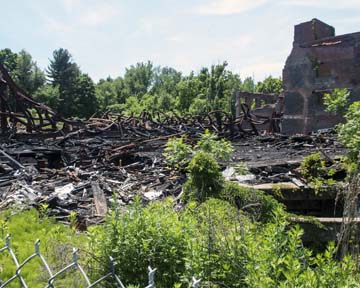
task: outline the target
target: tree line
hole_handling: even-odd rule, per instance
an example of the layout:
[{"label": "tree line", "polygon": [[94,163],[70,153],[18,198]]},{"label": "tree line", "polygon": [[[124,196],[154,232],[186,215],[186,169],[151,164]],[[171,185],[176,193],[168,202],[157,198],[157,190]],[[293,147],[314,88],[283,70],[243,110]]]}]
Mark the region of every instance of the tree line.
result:
[{"label": "tree line", "polygon": [[160,111],[167,112],[171,111],[181,114],[195,114],[218,109],[233,113],[235,108],[235,95],[237,91],[272,93],[279,93],[282,89],[282,82],[281,78],[268,77],[263,81],[255,83],[254,77],[247,77],[242,80],[239,75],[229,70],[227,62],[202,68],[198,73],[192,71],[187,76],[173,68],[156,66],[151,62],[140,62],[125,69],[125,75],[113,78],[100,79],[96,84],[88,74],[82,72],[67,49],[60,48],[54,51],[47,68],[43,72],[28,52],[24,50],[16,53],[7,48],[0,50],[0,62],[6,67],[18,86],[37,100],[47,105],[67,117],[87,118],[96,113],[102,113],[108,111],[125,114],[138,114],[145,110],[149,112]]}]

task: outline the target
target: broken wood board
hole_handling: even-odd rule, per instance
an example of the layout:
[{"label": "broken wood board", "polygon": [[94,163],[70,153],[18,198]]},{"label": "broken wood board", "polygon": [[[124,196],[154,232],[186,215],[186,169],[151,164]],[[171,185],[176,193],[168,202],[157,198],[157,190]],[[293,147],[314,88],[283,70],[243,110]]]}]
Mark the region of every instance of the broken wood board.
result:
[{"label": "broken wood board", "polygon": [[95,215],[97,216],[104,217],[107,212],[107,204],[105,195],[98,182],[92,182],[91,185],[93,193],[93,197],[95,208]]}]

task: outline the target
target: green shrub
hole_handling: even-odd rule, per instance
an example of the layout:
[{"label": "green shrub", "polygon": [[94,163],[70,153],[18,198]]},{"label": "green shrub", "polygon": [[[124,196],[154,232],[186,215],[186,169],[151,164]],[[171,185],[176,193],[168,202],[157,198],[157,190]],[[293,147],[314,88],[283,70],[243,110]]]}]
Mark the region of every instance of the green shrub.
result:
[{"label": "green shrub", "polygon": [[223,176],[220,170],[220,166],[212,155],[206,152],[201,151],[194,154],[192,159],[187,168],[188,172],[188,180],[184,186],[184,190],[186,194],[185,198],[194,199],[201,202],[205,201],[208,197],[218,197],[223,187],[225,181]]},{"label": "green shrub", "polygon": [[306,179],[311,181],[317,178],[323,177],[324,175],[324,171],[326,167],[325,161],[322,158],[319,152],[306,156],[301,164],[300,169],[302,176]]},{"label": "green shrub", "polygon": [[329,287],[360,287],[359,282],[360,278],[354,260],[348,257],[343,260],[338,262],[334,258],[336,251],[332,243],[326,252],[312,256],[311,251],[303,247],[301,239],[303,231],[297,226],[290,226],[283,212],[279,210],[275,214],[274,221],[264,226],[256,233],[251,234],[246,244],[248,256],[246,282],[246,287],[273,288],[282,287],[292,287],[303,288],[318,287],[322,288]]},{"label": "green shrub", "polygon": [[247,162],[238,162],[234,167],[235,173],[238,175],[245,175],[250,173],[249,168],[246,163]]},{"label": "green shrub", "polygon": [[188,164],[191,158],[193,152],[191,146],[185,143],[184,144],[185,136],[178,138],[170,138],[167,142],[164,151],[163,156],[164,156],[167,163],[171,166],[177,168],[181,168]]},{"label": "green shrub", "polygon": [[312,188],[314,188],[315,192],[318,192],[328,186],[334,185],[336,182],[331,178],[336,171],[332,169],[327,169],[325,161],[321,158],[320,151],[306,156],[300,166],[300,171],[305,180],[309,183]]},{"label": "green shrub", "polygon": [[231,204],[219,199],[209,199],[191,211],[187,211],[184,213],[191,213],[191,215],[196,221],[196,236],[190,239],[187,255],[187,269],[185,273],[184,279],[194,276],[202,279],[201,283],[201,287],[246,287],[244,282],[246,274],[247,253],[246,242],[244,242],[244,237],[252,232],[253,223],[249,219],[245,217],[234,207]]},{"label": "green shrub", "polygon": [[115,210],[112,215],[107,218],[104,226],[94,227],[91,232],[92,245],[98,249],[95,253],[101,258],[103,263],[106,263],[109,256],[113,256],[119,264],[117,267],[117,273],[125,285],[134,284],[142,287],[148,282],[147,271],[147,267],[158,268],[155,274],[156,284],[157,287],[172,287],[182,274],[185,268],[185,257],[189,240],[194,230],[192,226],[191,221],[187,221],[186,217],[180,218],[178,214],[173,209],[172,201],[169,198],[162,202],[153,202],[143,209],[138,198],[134,204],[129,207],[128,211],[121,213]]},{"label": "green shrub", "polygon": [[176,168],[181,168],[186,166],[191,160],[194,155],[198,152],[205,152],[210,154],[217,160],[229,160],[233,149],[231,142],[225,139],[218,139],[218,135],[208,132],[210,131],[206,129],[204,133],[199,136],[201,136],[194,147],[191,147],[191,145],[185,143],[185,136],[178,138],[170,138],[167,143],[165,147],[163,155],[166,161],[171,167]]},{"label": "green shrub", "polygon": [[187,209],[179,212],[174,211],[171,199],[166,199],[165,201],[153,203],[143,209],[138,201],[129,207],[129,211],[117,214],[115,211],[112,216],[107,218],[104,226],[93,227],[90,234],[94,254],[101,259],[100,263],[105,263],[109,255],[113,256],[119,264],[116,271],[126,286],[131,284],[143,287],[147,280],[146,266],[157,267],[155,275],[156,287],[188,287],[189,281],[193,276],[202,278],[202,287],[220,287],[215,283],[223,283],[227,285],[234,283],[231,287],[239,287],[244,279],[246,251],[241,241],[241,235],[245,235],[252,224],[228,203],[217,199],[210,199],[199,205],[194,202],[190,202]]},{"label": "green shrub", "polygon": [[302,287],[359,287],[360,274],[357,273],[355,262],[348,257],[341,261],[334,260],[335,251],[331,245],[327,252],[313,256],[310,250],[304,248],[301,241],[302,231],[299,227],[290,225],[287,221],[287,215],[280,206],[275,207],[271,222],[263,223],[252,221],[229,203],[218,199],[210,199],[200,204],[191,201],[184,210],[175,213],[171,200],[153,203],[143,209],[138,201],[127,212],[115,213],[107,219],[105,225],[93,228],[92,235],[94,251],[103,264],[109,255],[113,255],[118,263],[117,272],[126,285],[131,283],[143,287],[147,281],[146,268],[148,264],[159,269],[155,272],[156,287],[188,287],[188,281],[194,276],[202,279],[201,286],[214,288],[227,287],[243,288]]},{"label": "green shrub", "polygon": [[360,151],[360,100],[350,105],[345,115],[346,122],[338,125],[337,130],[339,135],[339,139],[346,147],[350,148],[352,153],[356,155],[356,159]]},{"label": "green shrub", "polygon": [[271,221],[275,210],[282,205],[271,196],[264,193],[264,192],[250,188],[242,187],[236,183],[232,182],[227,182],[221,192],[220,198],[227,201],[238,208],[244,211],[247,215],[255,220],[266,222]]},{"label": "green shrub", "polygon": [[202,151],[211,154],[217,160],[229,160],[232,152],[234,150],[231,144],[231,142],[223,138],[219,139],[217,135],[212,133],[211,134],[207,128],[204,133],[201,136],[195,147],[195,150],[200,151]]},{"label": "green shrub", "polygon": [[335,88],[332,93],[325,93],[323,97],[324,99],[324,104],[326,108],[326,111],[338,113],[343,113],[348,103],[348,99],[350,94],[350,90],[349,92],[348,89],[341,89]]}]

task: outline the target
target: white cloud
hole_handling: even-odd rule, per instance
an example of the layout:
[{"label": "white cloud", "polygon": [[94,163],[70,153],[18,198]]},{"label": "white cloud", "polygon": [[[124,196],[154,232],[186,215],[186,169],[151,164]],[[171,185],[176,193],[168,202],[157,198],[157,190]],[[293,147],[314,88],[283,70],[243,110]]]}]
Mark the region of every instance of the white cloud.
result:
[{"label": "white cloud", "polygon": [[348,24],[358,24],[359,22],[359,18],[357,17],[348,17],[344,18],[337,19],[331,20],[334,22],[332,23]]},{"label": "white cloud", "polygon": [[254,37],[250,35],[240,35],[240,36],[234,39],[232,39],[231,44],[231,46],[241,47],[245,47],[249,45],[254,42]]},{"label": "white cloud", "polygon": [[65,9],[67,13],[70,13],[75,10],[77,6],[78,7],[81,1],[82,0],[63,0],[63,4]]},{"label": "white cloud", "polygon": [[64,22],[56,20],[55,18],[47,17],[49,16],[44,16],[44,18],[46,25],[46,29],[47,29],[52,32],[67,33],[72,32],[73,28],[72,26]]},{"label": "white cloud", "polygon": [[82,25],[87,26],[94,26],[103,24],[111,20],[112,18],[118,14],[118,11],[109,5],[100,5],[96,7],[93,7],[90,9],[85,10],[80,16],[79,21]]},{"label": "white cloud", "polygon": [[248,76],[254,76],[256,80],[261,80],[270,75],[277,77],[282,75],[282,70],[284,66],[284,62],[271,62],[265,63],[267,62],[263,63],[257,63],[240,69],[240,75],[242,78]]},{"label": "white cloud", "polygon": [[185,41],[185,37],[183,35],[179,34],[174,34],[176,35],[172,35],[169,37],[169,41],[177,43],[183,43]]},{"label": "white cloud", "polygon": [[253,9],[266,3],[269,0],[214,0],[214,1],[200,6],[196,9],[198,13],[207,15],[224,15],[237,14]]},{"label": "white cloud", "polygon": [[90,2],[85,8],[80,6],[81,2],[80,0],[64,0],[63,4],[65,10],[68,15],[66,18],[51,17],[47,15],[43,16],[46,22],[46,27],[51,31],[63,33],[76,32],[78,29],[92,27],[108,23],[116,16],[120,13],[120,9],[118,7],[114,7],[109,4],[104,2],[100,2],[90,5]]},{"label": "white cloud", "polygon": [[[144,16],[137,21],[137,25],[135,25],[135,29],[133,35],[131,36],[135,37],[139,37],[150,36],[158,35],[171,31],[171,20],[168,16],[160,17],[148,16]],[[172,30],[172,34],[174,33]]]},{"label": "white cloud", "polygon": [[280,2],[280,4],[291,5],[304,6],[313,7],[317,7],[333,9],[349,9],[360,8],[360,1],[358,0],[347,0],[343,1],[335,0],[285,0]]},{"label": "white cloud", "polygon": [[148,18],[144,18],[140,20],[139,27],[139,31],[148,34],[152,34],[155,29],[155,21],[153,21],[153,19]]}]

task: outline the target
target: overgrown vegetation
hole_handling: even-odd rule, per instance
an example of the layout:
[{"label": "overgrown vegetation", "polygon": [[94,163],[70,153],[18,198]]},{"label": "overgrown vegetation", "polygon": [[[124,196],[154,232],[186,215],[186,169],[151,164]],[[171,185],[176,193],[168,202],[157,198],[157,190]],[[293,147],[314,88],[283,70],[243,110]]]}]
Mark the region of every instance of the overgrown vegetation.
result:
[{"label": "overgrown vegetation", "polygon": [[[90,252],[82,254],[81,258],[91,262],[92,272],[91,276],[95,279],[107,271],[108,256],[113,256],[117,262],[117,273],[126,285],[133,284],[142,287],[147,283],[146,269],[147,265],[158,268],[155,275],[157,287],[188,287],[190,277],[195,276],[202,279],[201,287],[321,287],[359,287],[359,275],[354,261],[349,256],[340,261],[334,260],[335,249],[331,244],[325,253],[314,255],[301,244],[302,231],[288,222],[286,213],[278,205],[268,211],[272,214],[271,221],[262,223],[246,216],[243,211],[223,200],[210,198],[201,204],[190,202],[187,207],[179,211],[174,210],[176,203],[170,198],[157,202],[153,202],[144,208],[139,198],[124,211],[120,211],[115,206],[103,225],[91,227],[88,237],[74,233],[68,228],[46,217],[41,218],[35,210],[13,214],[9,211],[1,214],[1,236],[11,232],[12,236],[12,246],[21,261],[32,254],[34,241],[38,238],[42,239],[41,250],[56,272],[69,263],[70,248],[76,246]],[[39,262],[35,261],[26,265],[21,272],[31,287],[43,287],[46,278]],[[72,273],[55,282],[59,287],[82,287],[79,278]],[[4,279],[13,275],[14,269],[10,260],[5,254],[0,254],[0,262],[3,268],[0,277]],[[109,282],[105,287],[115,287]]]},{"label": "overgrown vegetation", "polygon": [[335,174],[336,170],[331,168],[327,168],[326,164],[319,152],[306,156],[300,166],[300,172],[304,178],[308,183],[315,190],[316,194],[324,189],[329,189],[329,186],[335,185],[336,181],[331,177]]},{"label": "overgrown vegetation", "polygon": [[273,212],[277,209],[282,209],[283,207],[280,203],[275,200],[272,196],[268,195],[261,191],[249,188],[241,187],[237,183],[231,182],[226,182],[220,194],[219,198],[223,200],[228,202],[238,209],[242,211],[246,216],[256,221],[263,222],[270,222],[273,218]]},{"label": "overgrown vegetation", "polygon": [[146,264],[158,268],[156,275],[157,287],[188,287],[188,280],[194,275],[202,279],[202,287],[319,287],[359,287],[359,278],[354,261],[348,257],[338,262],[333,257],[336,250],[332,244],[324,254],[312,255],[311,251],[303,247],[301,240],[302,231],[299,227],[290,225],[286,219],[286,213],[279,207],[271,211],[273,218],[268,223],[262,224],[247,217],[240,211],[229,203],[218,199],[209,199],[200,205],[194,202],[189,203],[186,209],[176,213],[171,198],[163,202],[153,203],[143,209],[138,201],[131,206],[127,212],[123,213],[116,211],[108,218],[105,225],[93,228],[91,233],[97,255],[105,261],[109,255],[114,255],[119,262],[119,275],[123,275],[124,282],[141,285],[147,279],[143,276]]},{"label": "overgrown vegetation", "polygon": [[346,89],[335,89],[333,94],[328,97],[328,102],[326,103],[328,110],[334,111],[344,116],[345,122],[337,125],[336,129],[339,141],[346,146],[349,150],[347,157],[344,157],[343,162],[347,170],[347,182],[341,190],[339,188],[338,197],[343,199],[344,218],[348,221],[343,221],[338,239],[338,248],[340,257],[345,257],[350,254],[357,258],[360,254],[358,242],[359,240],[359,229],[357,223],[351,220],[359,216],[360,175],[359,166],[360,138],[359,130],[360,126],[360,101],[356,101],[349,105],[347,103],[351,92]]},{"label": "overgrown vegetation", "polygon": [[348,100],[350,93],[347,89],[336,89],[338,88],[334,89],[332,93],[325,93],[324,96],[324,104],[326,108],[326,111],[337,113],[343,113],[348,103]]},{"label": "overgrown vegetation", "polygon": [[[66,228],[48,218],[46,205],[40,208],[42,219],[34,210],[11,216],[8,212],[2,215],[2,235],[11,232],[15,241],[13,246],[22,259],[32,253],[34,238],[42,238],[46,255],[55,261],[55,257],[62,259],[59,255],[70,236],[72,245],[78,245],[90,253],[85,253],[94,279],[104,275],[108,270],[108,260],[111,255],[118,264],[116,270],[125,285],[134,285],[142,288],[147,281],[146,266],[157,267],[155,278],[157,287],[189,287],[189,280],[194,276],[202,279],[201,286],[214,288],[227,287],[252,288],[293,287],[360,287],[360,278],[355,260],[349,256],[335,261],[336,248],[331,243],[325,253],[316,254],[302,245],[301,237],[303,232],[299,227],[288,222],[288,216],[281,205],[272,197],[256,190],[240,187],[237,183],[226,182],[222,176],[217,158],[227,159],[231,150],[231,145],[206,132],[194,146],[185,143],[184,139],[170,139],[187,147],[175,150],[181,155],[185,155],[189,177],[184,189],[188,200],[180,209],[178,203],[172,198],[150,203],[144,207],[139,197],[125,211],[114,204],[107,216],[103,225],[90,227],[87,237],[73,233],[77,215],[71,215],[70,220],[72,227]],[[321,177],[324,164],[318,154],[306,160],[306,175]],[[39,281],[38,277],[41,273],[36,266],[29,266],[33,274],[25,274],[34,281]],[[76,278],[71,275],[62,279],[67,287],[77,287]],[[177,161],[182,161],[181,157],[168,151],[169,155],[174,156],[172,164],[177,166]],[[104,287],[115,287],[109,281]],[[221,153],[218,146],[227,147]],[[12,275],[13,271],[8,271],[6,276]],[[39,287],[37,282],[32,287]]]},{"label": "overgrown vegetation", "polygon": [[231,144],[228,140],[221,138],[221,139],[215,134],[210,132],[206,129],[204,133],[200,134],[200,138],[195,145],[188,144],[185,136],[179,137],[170,138],[166,144],[163,155],[168,164],[173,168],[177,168],[184,167],[189,164],[191,159],[196,153],[201,152],[207,153],[216,160],[229,160],[232,152],[233,152],[233,148]]},{"label": "overgrown vegetation", "polygon": [[343,143],[349,148],[351,149],[351,153],[350,157],[353,158],[358,159],[359,154],[360,150],[360,129],[359,131],[360,125],[360,101],[356,101],[350,105],[346,112],[344,116],[346,120],[346,122],[337,126],[338,136],[339,134],[339,140]]},{"label": "overgrown vegetation", "polygon": [[[0,214],[0,235],[3,240],[7,232],[12,234],[12,246],[21,261],[33,253],[34,243],[38,237],[42,240],[41,250],[56,272],[69,263],[70,248],[76,246],[88,252],[82,256],[92,269],[91,277],[97,278],[108,272],[108,260],[111,255],[118,264],[116,272],[125,284],[144,286],[147,281],[146,269],[148,265],[157,269],[156,278],[157,287],[188,287],[192,275],[202,279],[201,287],[253,287],[266,288],[271,287],[360,287],[360,276],[355,257],[347,255],[350,249],[344,250],[341,261],[334,258],[339,249],[331,242],[325,253],[316,254],[302,245],[301,237],[303,232],[299,227],[288,222],[288,215],[274,198],[256,190],[242,187],[235,183],[225,181],[218,160],[228,161],[233,148],[229,142],[205,131],[197,143],[189,144],[187,138],[170,139],[164,153],[169,166],[186,172],[188,176],[180,206],[172,197],[144,206],[139,197],[124,211],[114,204],[102,225],[91,227],[86,235],[76,233],[76,213],[69,216],[71,227],[65,227],[48,217],[48,207],[44,204],[38,211],[7,211]],[[8,49],[0,50],[0,61],[5,64],[21,87],[55,108],[60,108],[64,115],[83,117],[89,116],[88,104],[101,113],[108,109],[124,113],[137,113],[144,109],[199,113],[213,109],[223,109],[232,113],[234,91],[241,89],[250,91],[277,92],[281,89],[280,82],[270,79],[256,86],[250,77],[241,82],[239,76],[226,70],[227,63],[202,69],[198,74],[192,73],[186,77],[172,68],[153,67],[152,63],[140,63],[127,69],[123,78],[101,80],[96,86],[89,77],[81,72],[65,49],[55,51],[47,73],[52,83],[46,83],[36,65],[24,51],[16,55]],[[352,167],[345,201],[346,216],[354,217],[357,212],[359,177],[357,161],[360,148],[360,105],[358,101],[346,108],[347,90],[339,90],[324,98],[329,111],[345,109],[346,122],[338,126],[339,140],[352,150],[346,162]],[[307,157],[300,168],[303,177],[316,188],[331,183],[332,170],[328,170],[319,152]],[[34,261],[20,271],[31,287],[43,287],[46,280],[38,262]],[[13,275],[16,270],[7,254],[0,254],[0,278],[5,279]],[[58,281],[59,287],[81,287],[78,278],[66,275]],[[341,241],[347,244],[354,240],[354,231],[343,225]],[[246,171],[246,167],[241,163],[238,169]],[[32,76],[25,79],[25,71]]]},{"label": "overgrown vegetation", "polygon": [[199,151],[194,155],[187,168],[188,172],[188,179],[184,186],[185,196],[186,199],[195,199],[200,202],[204,201],[210,197],[218,197],[224,186],[224,178],[221,172],[220,167],[216,160],[209,152]]},{"label": "overgrown vegetation", "polygon": [[[166,145],[164,154],[165,158],[169,165],[176,168],[180,166],[186,170],[188,177],[188,181],[183,185],[184,197],[184,201],[195,200],[199,202],[203,202],[210,197],[224,200],[230,203],[239,209],[245,209],[251,217],[265,221],[271,218],[271,214],[274,208],[281,205],[270,196],[266,196],[262,192],[252,189],[240,187],[237,183],[225,182],[218,160],[229,160],[233,149],[231,143],[225,139],[218,139],[217,135],[213,134],[206,130],[201,136],[195,145],[186,144],[183,137],[170,139]],[[248,171],[245,163],[239,163],[239,169],[243,172]]]},{"label": "overgrown vegetation", "polygon": [[188,164],[193,153],[193,150],[190,144],[185,143],[186,139],[186,137],[182,136],[183,137],[175,138],[170,138],[167,142],[165,147],[164,150],[163,156],[164,156],[167,163],[169,165],[173,168],[177,168],[180,169],[184,167]]}]

